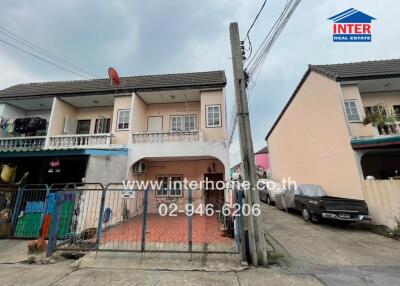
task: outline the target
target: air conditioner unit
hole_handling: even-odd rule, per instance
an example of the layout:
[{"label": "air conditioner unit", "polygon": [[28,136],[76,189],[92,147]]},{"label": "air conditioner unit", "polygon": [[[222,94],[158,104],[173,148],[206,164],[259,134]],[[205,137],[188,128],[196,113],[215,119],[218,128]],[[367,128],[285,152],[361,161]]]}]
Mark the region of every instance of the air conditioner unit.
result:
[{"label": "air conditioner unit", "polygon": [[138,162],[134,164],[134,173],[138,174],[145,173],[146,171],[146,165],[144,161],[138,161]]}]

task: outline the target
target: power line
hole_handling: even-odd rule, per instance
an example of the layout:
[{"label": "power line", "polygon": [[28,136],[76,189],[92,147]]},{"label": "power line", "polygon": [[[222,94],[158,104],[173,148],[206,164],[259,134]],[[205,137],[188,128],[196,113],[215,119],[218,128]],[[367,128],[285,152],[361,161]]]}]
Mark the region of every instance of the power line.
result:
[{"label": "power line", "polygon": [[264,1],[260,9],[252,23],[248,30],[246,34],[246,38],[244,40],[245,42],[247,38],[249,42],[249,54],[248,58],[250,58],[252,53],[252,45],[249,34],[250,34],[250,32],[256,22],[258,18],[265,6],[267,2],[267,0],[264,0]]},{"label": "power line", "polygon": [[[79,76],[80,77],[84,77],[83,75],[79,74],[78,73],[68,69],[63,66],[57,64],[46,59],[19,47],[13,44],[8,42],[3,39],[0,39],[0,43],[1,42],[12,47],[16,49],[32,56],[47,63],[57,67],[66,71],[74,74]],[[91,78],[87,76],[85,76],[88,78]]]},{"label": "power line", "polygon": [[[283,10],[266,36],[260,45],[255,54],[251,59],[252,45],[250,39],[249,34],[263,8],[264,8],[266,1],[264,3],[249,29],[246,37],[249,41],[250,56],[248,57],[249,61],[246,67],[246,71],[249,75],[248,92],[248,98],[250,98],[250,91],[254,88],[263,66],[265,62],[266,56],[284,28],[297,7],[302,0],[287,0]],[[237,118],[235,110],[236,102],[234,102],[233,116],[232,117],[229,135],[229,144],[231,144],[236,130],[237,124]]]},{"label": "power line", "polygon": [[265,61],[267,55],[273,45],[286,25],[292,15],[301,1],[302,0],[288,0],[282,12],[267,35],[258,49],[255,55],[251,58],[246,67],[249,75],[252,79],[253,88],[254,88],[259,74]]},{"label": "power line", "polygon": [[87,76],[95,78],[97,76],[90,73],[81,68],[54,54],[53,54],[46,50],[32,43],[25,39],[10,31],[5,28],[0,26],[0,33],[1,33],[14,40],[27,47],[51,59],[56,61],[62,65],[66,66],[69,69],[73,69]]}]

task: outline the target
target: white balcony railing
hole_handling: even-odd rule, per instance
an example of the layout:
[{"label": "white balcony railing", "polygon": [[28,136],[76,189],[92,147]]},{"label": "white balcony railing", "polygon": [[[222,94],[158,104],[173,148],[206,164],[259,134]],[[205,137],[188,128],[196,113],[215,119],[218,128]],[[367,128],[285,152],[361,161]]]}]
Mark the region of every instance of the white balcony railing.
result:
[{"label": "white balcony railing", "polygon": [[46,136],[31,136],[29,137],[8,137],[0,138],[0,148],[2,151],[13,150],[35,150],[43,148],[45,144],[46,138]]},{"label": "white balcony railing", "polygon": [[101,147],[106,146],[111,144],[111,134],[75,134],[73,135],[63,135],[53,136],[49,137],[49,148],[75,148],[96,147]]},{"label": "white balcony railing", "polygon": [[132,136],[132,144],[139,143],[152,143],[175,142],[194,142],[202,140],[200,131],[181,131],[159,132],[155,132],[133,133]]}]

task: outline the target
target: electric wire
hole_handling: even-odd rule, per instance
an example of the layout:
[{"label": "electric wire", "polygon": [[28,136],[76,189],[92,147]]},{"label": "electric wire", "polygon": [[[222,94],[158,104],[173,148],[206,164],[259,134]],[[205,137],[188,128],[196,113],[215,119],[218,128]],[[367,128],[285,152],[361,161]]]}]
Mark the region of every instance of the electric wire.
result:
[{"label": "electric wire", "polygon": [[64,70],[65,71],[72,73],[80,77],[86,77],[87,79],[91,79],[90,78],[89,76],[85,76],[76,72],[73,71],[65,67],[50,61],[44,58],[19,47],[9,42],[4,40],[5,39],[0,39],[0,43],[1,42],[14,48],[18,50],[34,57],[47,63],[57,67]]},{"label": "electric wire", "polygon": [[73,69],[87,77],[96,78],[97,76],[90,73],[81,68],[54,54],[32,43],[18,35],[10,31],[5,28],[0,26],[0,33],[29,48],[55,61],[69,69]]}]

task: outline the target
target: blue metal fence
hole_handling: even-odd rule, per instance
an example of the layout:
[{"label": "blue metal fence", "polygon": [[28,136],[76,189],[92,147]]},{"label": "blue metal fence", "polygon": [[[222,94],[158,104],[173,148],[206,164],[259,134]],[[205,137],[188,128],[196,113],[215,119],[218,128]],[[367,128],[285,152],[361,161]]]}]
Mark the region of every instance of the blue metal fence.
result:
[{"label": "blue metal fence", "polygon": [[[47,255],[51,255],[56,249],[108,251],[205,253],[239,253],[242,239],[240,229],[243,224],[241,215],[234,217],[222,215],[222,205],[214,206],[212,213],[197,211],[203,204],[199,191],[188,190],[182,192],[182,197],[159,199],[155,190],[136,190],[128,194],[122,184],[110,184],[106,186],[99,184],[71,184],[39,185],[28,185],[14,192],[14,208],[11,221],[12,227],[10,233],[12,237],[34,239],[41,237],[48,239]],[[235,193],[238,204],[242,204],[242,193]],[[163,207],[167,209],[167,213],[161,213]]]}]

